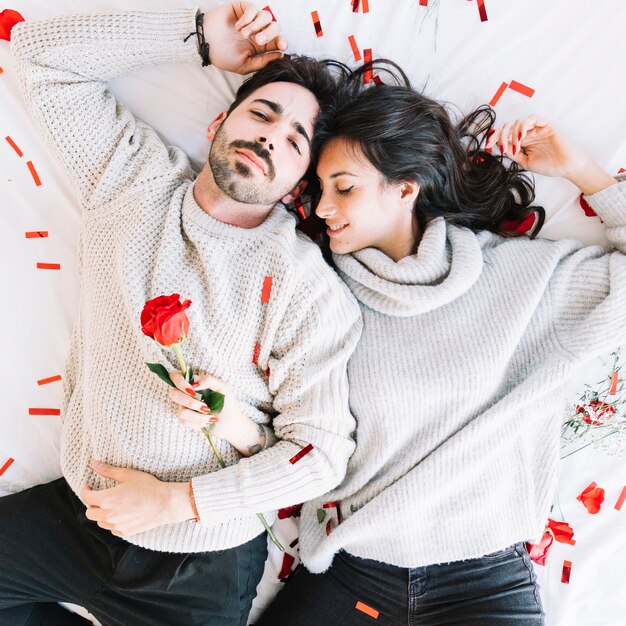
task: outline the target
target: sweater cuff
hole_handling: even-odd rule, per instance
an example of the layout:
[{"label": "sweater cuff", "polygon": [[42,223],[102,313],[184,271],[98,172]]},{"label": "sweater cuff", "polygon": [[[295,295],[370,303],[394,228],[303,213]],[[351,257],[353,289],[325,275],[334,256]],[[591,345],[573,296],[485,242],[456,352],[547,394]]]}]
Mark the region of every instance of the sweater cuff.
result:
[{"label": "sweater cuff", "polygon": [[616,175],[617,184],[613,184],[606,188],[594,194],[584,196],[586,201],[608,227],[622,226],[626,225],[626,175]]}]

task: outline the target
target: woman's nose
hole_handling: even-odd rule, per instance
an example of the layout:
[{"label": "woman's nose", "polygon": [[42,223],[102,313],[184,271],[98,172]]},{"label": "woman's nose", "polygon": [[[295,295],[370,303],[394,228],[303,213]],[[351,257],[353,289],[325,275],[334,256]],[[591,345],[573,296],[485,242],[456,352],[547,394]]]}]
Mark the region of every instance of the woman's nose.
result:
[{"label": "woman's nose", "polygon": [[315,210],[317,216],[323,219],[329,217],[335,213],[335,209],[331,202],[328,201],[326,195],[323,193],[320,199]]}]

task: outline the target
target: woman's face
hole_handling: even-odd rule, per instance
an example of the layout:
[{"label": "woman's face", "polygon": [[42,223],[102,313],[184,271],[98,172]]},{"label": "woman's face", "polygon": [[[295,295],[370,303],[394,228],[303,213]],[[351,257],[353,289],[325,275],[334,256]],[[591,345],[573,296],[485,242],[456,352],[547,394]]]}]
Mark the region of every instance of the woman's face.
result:
[{"label": "woman's face", "polygon": [[419,187],[413,182],[387,184],[382,175],[368,160],[358,146],[341,138],[330,140],[322,150],[317,169],[317,173],[322,190],[322,195],[316,210],[317,215],[326,221],[331,250],[338,254],[345,254],[369,247],[378,248],[396,261],[414,252],[415,240],[413,206]]}]

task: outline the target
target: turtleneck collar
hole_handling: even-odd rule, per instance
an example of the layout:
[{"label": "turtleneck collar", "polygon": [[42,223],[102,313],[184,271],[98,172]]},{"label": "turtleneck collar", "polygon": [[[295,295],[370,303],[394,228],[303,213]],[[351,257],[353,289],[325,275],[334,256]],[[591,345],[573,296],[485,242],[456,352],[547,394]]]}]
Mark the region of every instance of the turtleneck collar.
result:
[{"label": "turtleneck collar", "polygon": [[370,308],[386,315],[404,317],[428,312],[449,303],[462,295],[475,283],[481,273],[483,261],[481,247],[476,235],[470,230],[446,224],[442,217],[429,222],[424,232],[416,254],[404,258],[396,262],[379,250],[371,248],[345,255],[333,255],[339,273],[357,299]]}]

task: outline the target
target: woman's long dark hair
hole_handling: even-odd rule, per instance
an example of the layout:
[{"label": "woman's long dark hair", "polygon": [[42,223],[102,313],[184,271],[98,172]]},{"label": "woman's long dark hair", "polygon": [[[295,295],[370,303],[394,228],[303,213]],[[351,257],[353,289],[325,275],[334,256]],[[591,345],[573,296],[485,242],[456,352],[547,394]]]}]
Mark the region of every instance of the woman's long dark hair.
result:
[{"label": "woman's long dark hair", "polygon": [[[480,107],[455,124],[442,104],[415,91],[404,73],[394,62],[381,59],[351,71],[345,67],[340,77],[333,105],[322,111],[316,123],[313,147],[314,158],[318,159],[325,144],[333,138],[342,138],[358,147],[389,184],[412,180],[421,186],[414,208],[421,226],[440,215],[450,223],[477,231],[486,230],[510,236],[525,234],[516,231],[516,226],[536,213],[531,236],[535,235],[542,226],[545,216],[543,208],[532,205],[535,197],[532,179],[514,162],[505,165],[502,156],[492,154],[484,149],[484,142],[495,123],[495,111],[486,105]],[[363,77],[382,69],[385,81],[391,77],[396,84],[383,84],[377,79],[378,86],[365,86]]]}]

